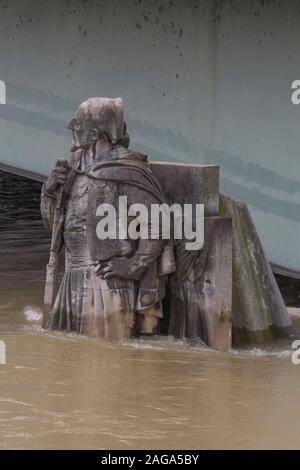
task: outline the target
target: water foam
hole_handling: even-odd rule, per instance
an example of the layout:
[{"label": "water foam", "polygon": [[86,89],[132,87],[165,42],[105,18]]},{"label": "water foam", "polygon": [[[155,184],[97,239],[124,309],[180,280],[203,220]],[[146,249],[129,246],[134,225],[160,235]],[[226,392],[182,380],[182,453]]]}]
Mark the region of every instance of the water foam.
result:
[{"label": "water foam", "polygon": [[27,321],[32,322],[40,322],[42,318],[43,313],[42,312],[38,307],[30,306],[28,306],[24,308],[23,313],[24,316]]}]

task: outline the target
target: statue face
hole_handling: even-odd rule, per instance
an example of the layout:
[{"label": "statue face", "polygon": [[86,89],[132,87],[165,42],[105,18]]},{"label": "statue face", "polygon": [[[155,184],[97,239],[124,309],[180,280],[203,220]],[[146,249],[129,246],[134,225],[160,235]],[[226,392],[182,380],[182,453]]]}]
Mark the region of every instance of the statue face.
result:
[{"label": "statue face", "polygon": [[68,128],[72,130],[73,136],[73,149],[77,148],[88,149],[96,141],[100,138],[113,144],[125,141],[123,145],[128,146],[129,142],[129,136],[126,131],[126,125],[123,118],[123,104],[121,98],[112,99],[108,98],[90,98],[81,104],[75,114],[75,116],[69,124]]},{"label": "statue face", "polygon": [[76,120],[78,119],[73,119],[70,124],[69,127],[72,131],[72,143],[74,148],[79,148],[88,149],[91,145],[94,139],[93,138],[93,129],[88,125],[89,123]]},{"label": "statue face", "polygon": [[73,128],[72,131],[72,141],[73,147],[77,147],[77,149],[80,145],[80,142],[79,133],[77,129],[75,128]]}]

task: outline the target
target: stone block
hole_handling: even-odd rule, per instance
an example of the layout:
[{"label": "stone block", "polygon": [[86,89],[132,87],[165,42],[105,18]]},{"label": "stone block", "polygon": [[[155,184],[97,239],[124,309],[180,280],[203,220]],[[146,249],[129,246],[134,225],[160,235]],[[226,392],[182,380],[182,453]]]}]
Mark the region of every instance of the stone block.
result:
[{"label": "stone block", "polygon": [[203,299],[204,311],[207,326],[208,338],[208,345],[215,349],[225,351],[232,347],[232,326],[231,322],[232,302],[232,222],[231,218],[215,217],[205,218],[205,244],[204,246],[208,253],[207,263],[204,273]]},{"label": "stone block", "polygon": [[291,330],[291,321],[269,263],[267,259],[249,211],[247,205],[228,196],[220,195],[220,207],[222,215],[232,217],[233,225],[233,289],[232,308],[233,342],[236,345],[249,342],[258,343],[289,335]]},{"label": "stone block", "polygon": [[173,286],[170,292],[171,298],[170,304],[171,308],[169,333],[177,338],[195,339],[199,338],[214,349],[225,351],[231,347],[231,315],[232,293],[232,225],[231,218],[211,217],[205,219],[205,243],[202,251],[179,256],[184,266],[190,264],[187,277],[171,282]]},{"label": "stone block", "polygon": [[205,216],[216,216],[219,212],[219,167],[211,165],[203,165],[159,162],[151,162],[150,166],[154,174],[158,180],[167,198],[169,204],[178,203],[185,204],[183,203],[205,204]]}]

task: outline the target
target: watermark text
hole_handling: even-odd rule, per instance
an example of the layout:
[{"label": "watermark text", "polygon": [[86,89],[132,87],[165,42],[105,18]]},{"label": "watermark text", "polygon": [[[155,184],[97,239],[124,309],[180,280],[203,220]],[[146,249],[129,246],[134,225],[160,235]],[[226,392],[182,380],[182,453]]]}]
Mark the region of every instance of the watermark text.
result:
[{"label": "watermark text", "polygon": [[5,365],[6,363],[6,345],[4,341],[0,340],[0,365]]},{"label": "watermark text", "polygon": [[103,240],[109,239],[114,240],[136,240],[140,239],[145,240],[149,239],[154,240],[160,239],[165,240],[185,240],[186,251],[201,250],[204,244],[204,204],[174,204],[170,206],[166,203],[160,204],[152,204],[148,207],[141,203],[133,204],[128,206],[127,196],[119,196],[118,208],[111,204],[101,204],[97,207],[96,216],[100,218],[96,227],[96,232],[98,239]]}]

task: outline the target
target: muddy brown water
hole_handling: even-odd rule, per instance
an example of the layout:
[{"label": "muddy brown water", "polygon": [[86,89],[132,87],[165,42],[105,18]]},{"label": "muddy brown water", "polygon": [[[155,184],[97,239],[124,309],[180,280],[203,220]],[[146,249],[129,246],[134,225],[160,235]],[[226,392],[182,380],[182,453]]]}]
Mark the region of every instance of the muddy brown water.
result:
[{"label": "muddy brown water", "polygon": [[0,449],[209,449],[300,448],[300,367],[292,364],[290,355],[292,339],[223,353],[214,352],[195,343],[178,342],[171,338],[154,338],[150,340],[133,340],[123,344],[114,344],[77,336],[45,332],[40,327],[44,277],[48,254],[49,242],[38,214],[38,187],[14,178],[8,183],[8,177],[2,175],[2,188],[5,181],[7,191],[0,193],[2,223],[0,229],[0,339],[7,344],[7,365],[0,365]]}]

